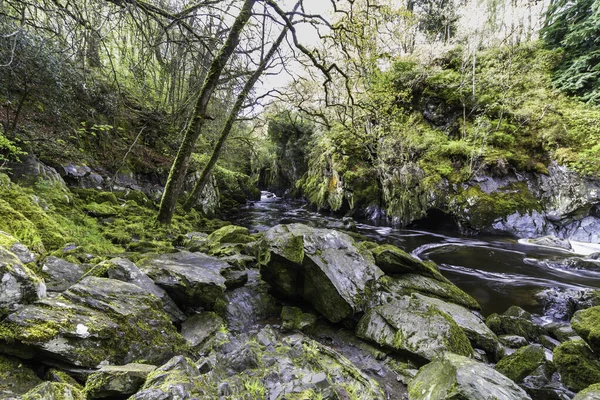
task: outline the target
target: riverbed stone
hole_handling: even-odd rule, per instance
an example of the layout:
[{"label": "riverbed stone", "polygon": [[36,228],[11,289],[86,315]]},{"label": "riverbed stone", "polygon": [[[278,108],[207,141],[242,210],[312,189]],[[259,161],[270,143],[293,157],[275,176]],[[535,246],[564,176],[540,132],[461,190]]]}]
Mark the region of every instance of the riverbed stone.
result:
[{"label": "riverbed stone", "polygon": [[187,342],[193,349],[200,350],[218,331],[226,326],[224,321],[220,316],[213,312],[204,312],[190,317],[181,325],[181,334]]},{"label": "riverbed stone", "polygon": [[421,360],[431,360],[447,352],[452,352],[470,357],[474,353],[468,338],[452,317],[434,304],[419,298],[406,296],[370,310],[361,318],[356,329],[357,336],[394,350],[414,356]]},{"label": "riverbed stone", "polygon": [[570,389],[577,392],[584,389],[592,384],[600,383],[600,361],[597,357],[583,340],[575,340],[573,341],[568,341],[555,348],[553,352],[553,361],[561,377],[563,384]]},{"label": "riverbed stone", "polygon": [[150,373],[156,369],[155,365],[131,363],[126,365],[118,366],[111,365],[103,366],[99,371],[94,373],[87,379],[84,391],[87,397],[91,399],[118,397],[134,394],[142,387]]},{"label": "riverbed stone", "polygon": [[283,332],[296,331],[302,331],[304,332],[309,331],[314,328],[317,318],[314,314],[309,313],[305,313],[298,307],[285,306],[282,308],[281,317],[282,322],[281,325],[281,329]]},{"label": "riverbed stone", "polygon": [[153,280],[140,270],[134,262],[124,258],[114,258],[99,264],[106,267],[108,278],[130,283],[146,290],[159,298],[162,302],[164,310],[173,322],[180,322],[186,319],[185,315],[168,295],[164,289],[155,284]]},{"label": "riverbed stone", "polygon": [[571,324],[574,331],[585,341],[586,341],[593,351],[598,355],[600,355],[600,305],[583,310],[577,311],[571,320]]},{"label": "riverbed stone", "polygon": [[528,341],[524,337],[516,335],[500,335],[498,337],[500,341],[503,345],[513,349],[518,349],[520,348],[528,345]]},{"label": "riverbed stone", "polygon": [[383,273],[370,258],[363,255],[355,245],[354,240],[347,234],[333,230],[312,228],[302,224],[291,224],[289,225],[279,225],[268,230],[264,236],[269,248],[269,259],[261,270],[262,276],[272,287],[277,295],[296,301],[301,300],[308,302],[321,314],[332,322],[338,322],[363,310],[367,300],[367,284],[376,281]]},{"label": "riverbed stone", "polygon": [[32,369],[24,365],[22,361],[16,358],[8,356],[0,355],[0,398],[5,399],[16,398],[30,390],[42,382]]},{"label": "riverbed stone", "polygon": [[375,259],[375,263],[383,271],[388,274],[402,274],[411,273],[430,277],[445,282],[449,282],[439,271],[436,265],[430,262],[424,262],[419,260],[393,245],[385,244],[370,249]]},{"label": "riverbed stone", "polygon": [[158,286],[162,287],[181,308],[192,307],[200,307],[212,309],[217,299],[223,296],[226,286],[226,279],[221,273],[231,267],[227,263],[216,258],[205,254],[183,251],[178,253],[160,255],[146,261],[141,268]]},{"label": "riverbed stone", "polygon": [[596,384],[594,384],[579,392],[573,399],[574,400],[600,400],[600,383]]},{"label": "riverbed stone", "polygon": [[495,359],[500,349],[498,337],[486,326],[483,318],[476,314],[472,311],[462,306],[444,301],[439,299],[430,297],[415,293],[412,297],[435,307],[441,311],[451,316],[458,326],[463,330],[473,346],[485,350],[487,354]]},{"label": "riverbed stone", "polygon": [[521,348],[512,354],[505,357],[498,362],[495,369],[517,383],[519,383],[541,365],[546,362],[544,347],[538,344],[533,344]]},{"label": "riverbed stone", "polygon": [[555,321],[559,320],[566,321],[570,320],[576,311],[596,306],[600,306],[600,290],[588,288],[579,288],[575,289],[567,288],[553,288],[544,290],[534,296],[544,305],[544,315],[550,317]]},{"label": "riverbed stone", "polygon": [[4,316],[10,312],[16,310],[20,305],[31,303],[46,296],[46,287],[42,279],[37,276],[12,253],[4,248],[0,246],[0,317]]},{"label": "riverbed stone", "polygon": [[47,257],[42,266],[42,273],[48,291],[61,292],[67,289],[78,281],[84,274],[84,270],[78,265],[53,256]]},{"label": "riverbed stone", "polygon": [[69,384],[53,382],[43,382],[19,398],[19,400],[86,400],[85,395],[77,388]]},{"label": "riverbed stone", "polygon": [[535,245],[548,247],[561,249],[566,250],[572,250],[572,247],[568,239],[562,239],[555,236],[550,235],[541,237],[528,239],[527,243]]},{"label": "riverbed stone", "polygon": [[25,306],[10,315],[0,323],[0,351],[24,358],[35,358],[48,359],[79,367],[96,368],[100,363],[122,364],[142,359],[152,363],[164,361],[173,355],[187,350],[184,340],[176,331],[167,315],[163,312],[160,300],[145,290],[135,285],[111,279],[92,277],[87,277],[58,296],[41,300],[32,305]]},{"label": "riverbed stone", "polygon": [[386,293],[397,296],[409,295],[415,293],[419,293],[431,297],[438,298],[444,301],[452,303],[474,310],[480,310],[480,305],[475,299],[452,283],[444,282],[424,276],[415,274],[405,274],[397,277],[384,276],[377,281],[380,285],[379,292],[375,295],[384,298]]},{"label": "riverbed stone", "polygon": [[496,400],[519,400],[532,399],[527,393],[512,381],[489,366],[466,357],[447,352],[441,357],[422,367],[409,385],[409,398],[413,400],[454,399],[487,400],[492,398]]},{"label": "riverbed stone", "polygon": [[492,331],[498,335],[516,335],[524,337],[528,341],[535,341],[539,336],[544,334],[545,332],[543,328],[534,322],[531,314],[519,307],[515,306],[511,306],[508,310],[501,314],[491,314],[486,320],[486,324]]}]

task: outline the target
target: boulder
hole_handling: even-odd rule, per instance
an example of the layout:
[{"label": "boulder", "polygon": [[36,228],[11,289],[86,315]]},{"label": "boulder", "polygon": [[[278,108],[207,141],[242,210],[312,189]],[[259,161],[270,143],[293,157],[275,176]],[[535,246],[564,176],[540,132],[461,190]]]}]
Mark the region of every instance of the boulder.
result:
[{"label": "boulder", "polygon": [[555,288],[544,290],[535,295],[543,305],[544,309],[544,315],[550,317],[555,321],[559,320],[566,321],[570,320],[576,311],[596,306],[600,306],[600,290],[588,288],[580,288],[576,289],[566,288]]},{"label": "boulder", "polygon": [[16,358],[0,355],[0,398],[5,399],[17,398],[19,396],[27,392],[42,382],[32,369],[24,365],[22,361]]},{"label": "boulder", "polygon": [[160,255],[150,259],[142,266],[142,270],[159,286],[164,289],[181,308],[192,307],[200,307],[208,309],[212,309],[217,299],[223,296],[226,286],[226,278],[221,274],[230,268],[229,264],[218,259],[201,253],[194,253],[184,251],[177,253]]},{"label": "boulder", "polygon": [[17,309],[19,305],[31,303],[46,296],[46,287],[43,281],[37,276],[17,258],[17,256],[0,246],[0,317],[4,316],[8,313]]},{"label": "boulder", "polygon": [[282,319],[281,328],[282,332],[297,331],[302,331],[304,332],[312,330],[314,327],[317,319],[315,315],[310,313],[304,313],[299,307],[283,306],[281,314],[281,321]]},{"label": "boulder", "polygon": [[393,245],[385,244],[370,249],[375,259],[375,263],[381,270],[387,274],[408,274],[406,273],[421,275],[433,278],[445,282],[449,282],[439,271],[436,265],[431,262],[423,262],[417,259]]},{"label": "boulder", "polygon": [[414,356],[421,360],[431,360],[447,352],[452,352],[470,357],[474,353],[468,338],[450,315],[443,311],[433,303],[414,297],[406,296],[395,300],[390,303],[376,307],[366,312],[359,322],[356,331],[358,337],[369,340],[391,349]]},{"label": "boulder", "polygon": [[600,305],[583,310],[577,311],[571,320],[571,324],[573,329],[591,348],[596,354],[600,355]]},{"label": "boulder", "polygon": [[394,277],[384,276],[379,281],[381,287],[379,297],[383,293],[385,298],[385,292],[395,296],[410,295],[413,293],[419,293],[431,297],[437,298],[447,302],[454,303],[473,310],[480,310],[480,305],[475,299],[452,283],[438,280],[420,275],[412,274],[406,274]]},{"label": "boulder", "polygon": [[83,269],[78,265],[53,256],[47,257],[42,266],[42,272],[46,285],[48,291],[61,292],[66,290],[80,279],[84,274]]},{"label": "boulder", "polygon": [[546,362],[545,351],[542,345],[537,344],[534,344],[522,347],[512,354],[505,357],[498,362],[495,369],[517,383],[521,383],[523,380],[540,366]]},{"label": "boulder", "polygon": [[521,336],[515,335],[500,335],[498,337],[501,343],[505,346],[512,349],[517,349],[526,346],[528,343],[527,339]]},{"label": "boulder", "polygon": [[141,390],[130,397],[129,400],[157,400],[174,399],[181,400],[205,398],[216,398],[211,396],[215,392],[205,392],[199,384],[198,378],[200,374],[198,368],[191,359],[181,356],[175,356],[166,363],[149,374]]},{"label": "boulder", "polygon": [[596,383],[600,383],[600,362],[596,354],[595,355],[583,340],[575,340],[573,341],[568,341],[555,348],[553,352],[553,361],[561,377],[563,384],[568,388],[576,392],[582,390],[591,385]]},{"label": "boulder", "polygon": [[132,262],[124,258],[114,258],[100,264],[103,268],[107,267],[107,277],[125,282],[131,283],[141,288],[145,289],[157,297],[162,301],[164,311],[167,313],[173,322],[179,322],[185,320],[185,316],[182,312],[168,295],[165,290],[157,285]]},{"label": "boulder", "polygon": [[489,366],[466,357],[450,353],[446,353],[441,357],[422,367],[408,386],[410,400],[419,400],[465,399],[474,400],[487,400],[492,398],[496,400],[520,400],[531,399],[527,393],[512,381]]},{"label": "boulder", "polygon": [[153,363],[162,361],[177,353],[185,352],[187,348],[183,339],[177,332],[162,308],[160,300],[145,290],[135,285],[111,279],[87,277],[58,296],[41,300],[32,305],[25,306],[10,315],[0,323],[0,351],[24,358],[34,358],[49,359],[81,367],[93,368],[102,363],[121,364],[142,360]]},{"label": "boulder", "polygon": [[417,294],[411,296],[421,301],[430,304],[446,314],[450,315],[459,327],[463,330],[473,346],[486,351],[486,353],[495,358],[499,350],[499,339],[485,324],[483,318],[466,308],[455,304],[443,301],[439,299]]},{"label": "boulder", "polygon": [[527,341],[535,341],[537,338],[545,333],[543,328],[534,322],[531,314],[517,306],[512,306],[502,314],[491,314],[486,320],[486,324],[492,331],[498,335],[516,335],[524,337]]},{"label": "boulder", "polygon": [[182,325],[181,330],[181,334],[190,346],[192,349],[200,350],[217,332],[225,327],[225,321],[219,316],[213,312],[203,312],[205,313],[196,314],[187,319]]},{"label": "boulder", "polygon": [[43,382],[22,396],[21,396],[19,400],[86,400],[85,395],[80,390],[73,386],[65,383],[49,382]]},{"label": "boulder", "polygon": [[600,383],[596,384],[591,385],[577,394],[573,399],[574,400],[600,400]]},{"label": "boulder", "polygon": [[270,284],[276,294],[295,301],[302,300],[308,302],[321,314],[332,322],[338,322],[364,310],[367,299],[366,289],[368,283],[376,281],[383,273],[369,257],[365,257],[355,245],[354,240],[347,234],[332,230],[312,228],[301,224],[277,225],[265,232],[265,240],[269,247],[269,260],[261,269],[263,279]]},{"label": "boulder", "polygon": [[227,291],[222,298],[218,299],[215,305],[215,311],[226,320],[228,329],[235,332],[239,332],[247,330],[253,327],[259,321],[278,316],[281,311],[281,303],[269,293],[270,289],[269,285],[262,281],[257,270],[248,270],[248,282],[242,287]]},{"label": "boulder", "polygon": [[[20,243],[15,243],[10,247],[10,251],[17,256],[22,263],[25,264],[34,263],[37,259],[36,255],[32,252],[24,245]],[[4,233],[0,232],[0,235]]]},{"label": "boulder", "polygon": [[85,391],[87,398],[94,399],[120,397],[136,393],[144,384],[149,374],[156,369],[156,366],[145,364],[139,364],[133,363],[120,366],[107,365],[102,367],[99,371],[90,375],[86,382]]}]

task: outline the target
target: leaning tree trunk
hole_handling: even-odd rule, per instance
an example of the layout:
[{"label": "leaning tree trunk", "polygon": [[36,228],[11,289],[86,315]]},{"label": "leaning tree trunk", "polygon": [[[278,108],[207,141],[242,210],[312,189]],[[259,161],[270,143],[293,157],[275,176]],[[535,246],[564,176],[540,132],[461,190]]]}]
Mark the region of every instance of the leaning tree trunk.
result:
[{"label": "leaning tree trunk", "polygon": [[202,192],[208,181],[209,176],[213,169],[220,155],[222,148],[245,101],[248,95],[268,65],[271,59],[275,54],[287,34],[288,28],[285,26],[281,33],[261,62],[259,66],[250,77],[237,97],[233,107],[230,112],[227,120],[221,132],[210,159],[202,171],[200,177],[196,183],[192,192],[184,204],[184,208],[187,212],[192,208],[197,196]]},{"label": "leaning tree trunk", "polygon": [[171,167],[161,202],[157,220],[163,224],[170,224],[175,208],[177,199],[181,191],[185,176],[187,172],[194,147],[205,121],[208,104],[217,86],[221,74],[228,60],[233,53],[239,41],[241,32],[251,16],[251,11],[256,0],[245,0],[241,10],[235,21],[223,46],[212,62],[202,88],[201,93],[196,102],[192,120],[187,129],[175,159]]}]

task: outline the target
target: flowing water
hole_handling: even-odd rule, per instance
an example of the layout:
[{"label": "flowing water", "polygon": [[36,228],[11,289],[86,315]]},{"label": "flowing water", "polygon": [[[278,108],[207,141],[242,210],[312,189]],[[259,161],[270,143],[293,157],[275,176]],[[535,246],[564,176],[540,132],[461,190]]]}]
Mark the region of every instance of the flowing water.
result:
[{"label": "flowing water", "polygon": [[[512,305],[517,305],[531,312],[541,313],[542,307],[535,294],[546,288],[600,288],[600,271],[572,270],[557,268],[537,261],[565,258],[573,254],[549,248],[536,247],[519,243],[515,238],[477,236],[472,238],[453,231],[399,229],[374,225],[370,222],[356,222],[356,231],[372,241],[393,244],[421,259],[428,259],[437,263],[448,278],[479,301],[484,315],[496,312],[502,312]],[[261,200],[247,205],[241,209],[238,214],[231,218],[235,224],[245,226],[254,231],[263,231],[278,224],[299,222],[317,227],[345,230],[341,217],[326,215],[312,211],[302,202],[278,198],[264,191]]]}]

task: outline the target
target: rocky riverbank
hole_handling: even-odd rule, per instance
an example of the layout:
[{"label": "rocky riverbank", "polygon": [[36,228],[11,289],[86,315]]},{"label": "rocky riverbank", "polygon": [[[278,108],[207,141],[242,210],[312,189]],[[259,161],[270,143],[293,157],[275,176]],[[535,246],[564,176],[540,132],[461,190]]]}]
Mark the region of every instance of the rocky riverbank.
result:
[{"label": "rocky riverbank", "polygon": [[116,398],[147,399],[440,399],[449,398],[484,399],[491,394],[500,399],[567,399],[582,391],[577,400],[599,395],[592,385],[600,383],[600,365],[597,330],[600,307],[598,291],[545,293],[548,310],[566,310],[551,324],[516,307],[482,319],[476,301],[445,278],[434,263],[417,260],[394,246],[360,241],[338,231],[293,224],[276,226],[261,234],[252,234],[245,228],[229,225],[209,234],[189,233],[173,253],[145,253],[130,262],[126,253],[97,263],[74,264],[58,257],[48,257],[39,265],[30,251],[7,234],[13,245],[0,247],[2,280],[0,339],[0,391],[6,399],[77,399]]}]

